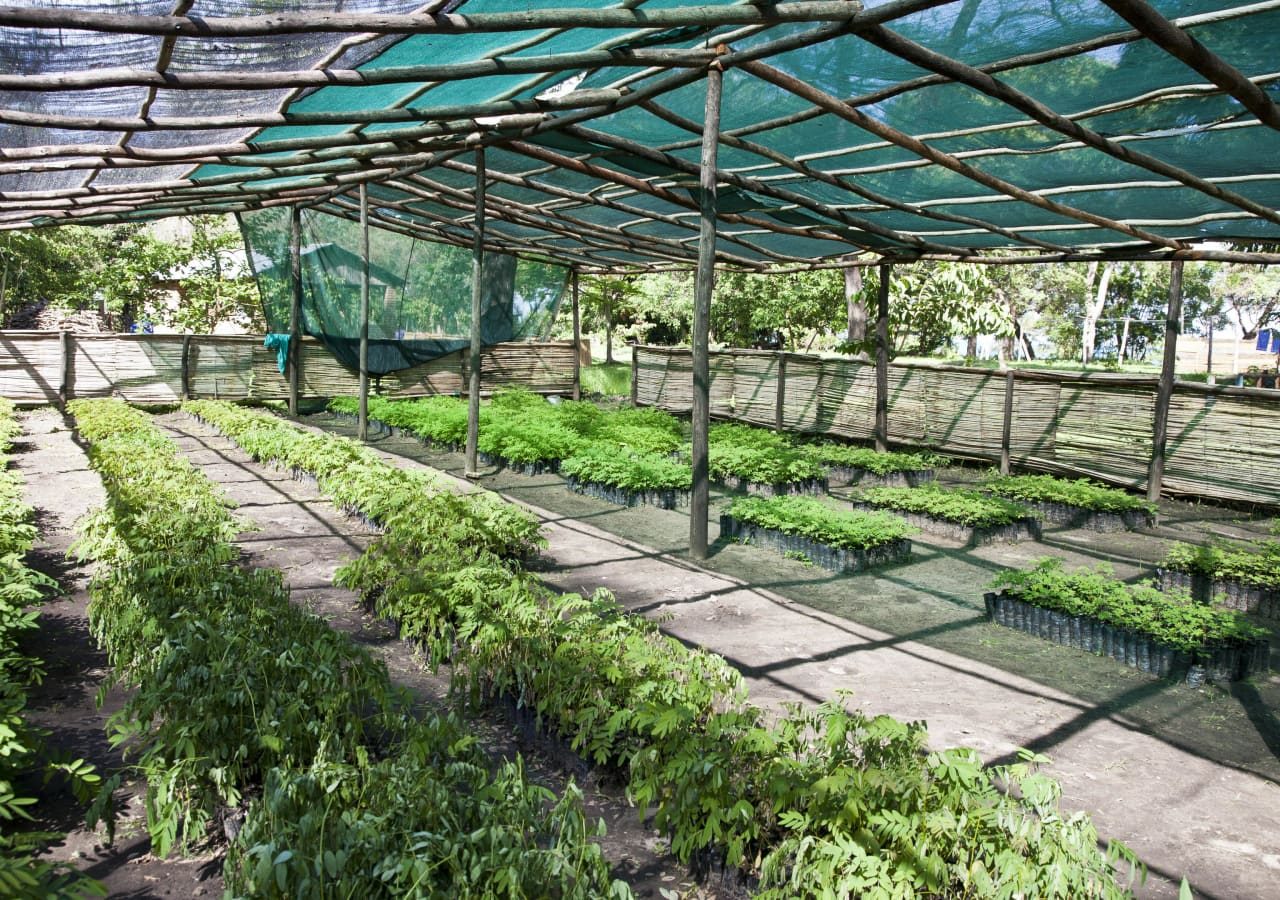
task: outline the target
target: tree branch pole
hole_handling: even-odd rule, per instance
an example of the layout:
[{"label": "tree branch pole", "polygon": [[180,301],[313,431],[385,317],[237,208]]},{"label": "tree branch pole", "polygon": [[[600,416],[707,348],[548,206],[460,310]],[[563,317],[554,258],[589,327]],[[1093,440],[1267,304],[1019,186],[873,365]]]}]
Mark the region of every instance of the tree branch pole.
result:
[{"label": "tree branch pole", "polygon": [[715,275],[716,216],[717,206],[716,173],[722,82],[722,70],[714,63],[706,75],[706,96],[701,154],[699,199],[700,215],[699,247],[692,332],[692,485],[690,511],[690,555],[696,559],[706,559],[708,547],[709,463],[708,452],[709,412],[709,315]]},{"label": "tree branch pole", "polygon": [[580,290],[578,269],[576,267],[571,270],[571,302],[573,349],[573,363],[572,370],[573,378],[572,399],[576,401],[581,399],[581,375],[580,344],[581,340],[580,321]]},{"label": "tree branch pole", "polygon": [[286,352],[288,375],[288,410],[290,415],[294,416],[298,415],[300,381],[299,374],[301,330],[301,312],[303,291],[301,261],[301,209],[296,205],[291,207],[290,230],[290,267],[291,297],[288,344]]},{"label": "tree branch pole", "polygon": [[368,357],[369,349],[370,283],[370,241],[368,195],[366,183],[360,183],[359,190],[361,238],[361,284],[359,322],[359,391],[358,414],[358,439],[365,442],[368,438],[368,407],[369,385]]},{"label": "tree branch pole", "polygon": [[1181,325],[1183,263],[1180,259],[1171,262],[1171,278],[1165,332],[1165,342],[1161,373],[1157,391],[1154,414],[1152,454],[1149,471],[1147,497],[1150,502],[1157,502],[1161,494],[1166,450],[1168,413],[1174,385],[1177,339]]},{"label": "tree branch pole", "polygon": [[889,291],[892,268],[891,264],[881,264],[879,268],[879,281],[877,295],[877,313],[875,337],[876,358],[875,363],[875,416],[874,429],[875,447],[877,451],[883,452],[888,450],[888,403]]},{"label": "tree branch pole", "polygon": [[479,477],[478,464],[478,431],[481,383],[481,327],[483,288],[483,267],[484,251],[486,162],[484,147],[477,147],[475,170],[476,178],[473,238],[472,293],[470,343],[468,375],[468,414],[465,453],[465,477],[474,479]]}]

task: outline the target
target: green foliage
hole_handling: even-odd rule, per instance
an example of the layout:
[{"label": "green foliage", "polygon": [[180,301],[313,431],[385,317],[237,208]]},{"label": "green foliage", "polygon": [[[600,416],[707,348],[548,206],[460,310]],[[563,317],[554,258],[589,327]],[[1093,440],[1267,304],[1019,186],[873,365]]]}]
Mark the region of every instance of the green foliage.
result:
[{"label": "green foliage", "polygon": [[[574,885],[564,896],[626,895],[625,888],[610,885],[607,866],[589,835],[578,794],[571,789],[561,800],[528,783],[518,761],[491,772],[483,753],[455,722],[409,716],[408,699],[392,687],[382,664],[317,618],[292,605],[276,571],[241,569],[232,544],[237,525],[213,488],[142,415],[115,401],[77,401],[72,407],[112,501],[90,524],[80,547],[98,559],[90,621],[122,679],[136,694],[113,719],[116,742],[125,744],[148,781],[148,823],[155,853],[164,854],[198,837],[219,806],[237,806],[256,784],[263,787],[228,858],[228,885],[248,896],[287,897],[311,894],[321,884],[338,895],[368,897],[470,895],[476,885],[502,884],[509,896],[539,896]],[[191,405],[207,418],[218,419],[270,458],[313,470],[343,503],[368,502],[371,513],[394,522],[411,506],[431,506],[419,493],[431,485],[392,477],[394,470],[350,442],[307,435],[260,413],[207,401]],[[477,500],[465,521],[475,528],[523,519]],[[509,533],[495,543],[509,549],[522,541]]]},{"label": "green foliage", "polygon": [[826,469],[804,450],[793,446],[788,436],[765,429],[733,423],[719,423],[709,429],[709,470],[711,478],[722,481],[731,478],[740,478],[755,484],[775,485],[805,483],[819,480],[825,477]]},{"label": "green foliage", "polygon": [[808,538],[833,547],[853,549],[870,549],[899,540],[918,531],[899,518],[885,513],[838,510],[814,498],[789,496],[768,498],[748,497],[735,499],[727,509],[727,514],[741,521],[758,526]]},{"label": "green foliage", "polygon": [[830,441],[818,441],[801,445],[802,449],[820,464],[859,469],[881,476],[901,472],[928,471],[947,464],[949,460],[945,457],[929,453],[883,452],[868,448]]},{"label": "green foliage", "polygon": [[21,478],[7,468],[12,440],[21,433],[12,402],[0,397],[0,825],[0,895],[18,898],[67,898],[106,893],[100,885],[67,865],[39,858],[46,846],[64,837],[59,834],[24,829],[38,800],[21,794],[18,780],[28,781],[42,774],[46,782],[55,776],[66,778],[77,797],[85,801],[101,779],[92,766],[81,760],[60,759],[47,753],[44,742],[49,733],[26,720],[26,688],[43,680],[42,661],[23,652],[23,641],[39,628],[37,607],[57,585],[48,577],[30,568],[24,559],[36,540],[31,507],[24,503]]},{"label": "green foliage", "polygon": [[845,304],[843,277],[839,271],[825,270],[777,275],[761,275],[727,271],[718,274],[711,309],[711,327],[718,341],[731,346],[752,347],[759,331],[782,330],[790,348],[795,349],[803,335],[811,331],[826,332],[838,329],[844,322]]},{"label": "green foliage", "polygon": [[614,362],[616,363],[597,363],[583,367],[580,371],[581,390],[586,395],[597,394],[606,397],[628,397],[631,390],[631,369],[628,363]]},{"label": "green foliage", "polygon": [[1161,565],[1166,568],[1205,575],[1216,580],[1231,581],[1265,588],[1275,586],[1280,580],[1280,541],[1265,540],[1247,544],[1234,544],[1223,542],[1208,546],[1193,545],[1177,541],[1170,546]]},{"label": "green foliage", "polygon": [[[1085,816],[1065,817],[1057,808],[1057,785],[1033,771],[1042,758],[1029,756],[1012,768],[985,768],[969,749],[926,753],[925,728],[884,717],[868,719],[835,703],[810,711],[792,710],[772,724],[747,699],[742,677],[719,657],[662,635],[654,623],[625,613],[603,590],[591,598],[553,594],[511,560],[492,553],[468,524],[426,520],[415,511],[387,522],[383,536],[339,574],[343,583],[361,591],[436,663],[451,662],[454,690],[471,699],[505,694],[584,755],[627,772],[629,795],[670,839],[673,851],[682,861],[712,847],[723,852],[728,864],[760,870],[766,897],[875,895],[875,885],[900,894],[962,895],[1009,884],[1036,896],[1120,897],[1128,892],[1115,882],[1115,860],[1097,850],[1097,834]],[[342,832],[362,835],[348,843],[367,856],[401,840],[400,831],[373,820],[379,805],[371,800],[342,820]],[[283,829],[327,801],[312,780],[269,791],[295,805],[279,809]],[[316,877],[344,860],[322,854],[314,818],[297,826],[305,852],[296,877]],[[286,884],[293,878],[293,856],[260,838],[262,849],[238,865],[260,869],[259,885],[283,866]],[[415,797],[433,796],[415,768],[399,777]],[[322,780],[343,800],[342,771]],[[336,476],[320,481],[330,492],[342,489]]]},{"label": "green foliage", "polygon": [[992,584],[996,588],[1006,588],[1026,603],[1075,616],[1092,616],[1106,624],[1144,634],[1162,643],[1190,652],[1221,643],[1252,640],[1266,636],[1269,632],[1249,624],[1242,614],[1195,603],[1186,593],[1164,593],[1147,584],[1132,585],[1116,580],[1107,565],[1071,573],[1066,572],[1060,559],[1044,558],[1029,570],[1010,570],[1000,573]]},{"label": "green foliage", "polygon": [[690,490],[692,482],[691,467],[686,463],[674,460],[668,456],[650,452],[628,452],[612,446],[596,443],[560,463],[560,473],[583,483],[595,483],[632,491]]},{"label": "green foliage", "polygon": [[868,489],[859,494],[859,499],[874,506],[910,513],[920,514],[966,526],[989,527],[1010,524],[1033,515],[1028,509],[1016,503],[975,490],[942,488],[933,483],[912,488],[882,487]]},{"label": "green foliage", "polygon": [[1156,505],[1118,489],[1109,488],[1088,479],[1065,480],[1048,475],[1021,475],[1017,476],[995,476],[984,481],[983,487],[1000,496],[1018,501],[1058,503],[1098,512],[1122,512],[1132,510],[1141,510],[1151,514],[1156,513]]}]

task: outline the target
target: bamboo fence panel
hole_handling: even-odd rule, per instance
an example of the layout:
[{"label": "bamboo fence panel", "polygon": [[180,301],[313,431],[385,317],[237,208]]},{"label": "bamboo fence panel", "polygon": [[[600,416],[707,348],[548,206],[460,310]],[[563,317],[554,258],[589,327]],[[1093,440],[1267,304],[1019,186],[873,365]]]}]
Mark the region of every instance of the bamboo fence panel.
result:
[{"label": "bamboo fence panel", "polygon": [[815,357],[806,358],[793,355],[788,357],[783,402],[784,409],[783,427],[788,430],[810,433],[820,433],[822,414],[820,395],[823,365],[821,360]]},{"label": "bamboo fence panel", "polygon": [[0,332],[0,395],[20,403],[53,403],[59,399],[58,391],[62,376],[62,353],[60,337],[56,332]]},{"label": "bamboo fence panel", "polygon": [[1280,442],[1274,438],[1280,433],[1280,413],[1275,402],[1264,398],[1194,393],[1176,390],[1169,409],[1167,448],[1164,483],[1170,490],[1207,495],[1242,501],[1274,502],[1280,492]]},{"label": "bamboo fence panel", "polygon": [[[72,397],[116,396],[137,403],[172,403],[181,399],[183,335],[75,335],[72,339]],[[192,395],[228,399],[282,399],[288,396],[288,381],[279,370],[275,351],[265,348],[259,336],[200,335],[190,337],[188,355],[189,389]],[[62,378],[62,340],[58,332],[0,332],[0,395],[21,403],[56,403]],[[518,384],[543,393],[567,393],[572,390],[574,346],[571,341],[511,342],[485,348],[481,359],[485,390]],[[464,355],[461,351],[380,379],[384,395],[415,396],[436,393],[460,393],[464,387]],[[358,389],[358,374],[345,368],[316,339],[302,339],[300,392],[305,396],[323,397],[355,393]],[[726,404],[732,395],[731,385],[724,393]]]},{"label": "bamboo fence panel", "polygon": [[[1019,467],[1071,476],[1085,476],[1127,487],[1145,487],[1151,455],[1156,379],[1149,377],[1069,374],[1021,370],[1014,373],[1010,458]],[[1220,499],[1280,504],[1280,423],[1280,392],[1207,387],[1178,383],[1170,405],[1164,488],[1169,491]],[[889,376],[889,437],[893,444],[927,447],[965,457],[998,460],[1003,438],[1004,373],[948,366],[891,365]],[[874,366],[864,362],[787,354],[782,402],[784,430],[870,441],[874,435]],[[772,427],[776,410],[778,362],[784,355],[753,351],[724,351],[713,355],[714,367],[723,372],[733,357],[736,419]],[[637,402],[686,413],[692,397],[688,350],[640,347],[636,351]]]},{"label": "bamboo fence panel", "polygon": [[778,376],[782,363],[782,355],[765,352],[742,352],[734,359],[733,374],[733,393],[735,418],[753,424],[773,427],[776,421]]}]

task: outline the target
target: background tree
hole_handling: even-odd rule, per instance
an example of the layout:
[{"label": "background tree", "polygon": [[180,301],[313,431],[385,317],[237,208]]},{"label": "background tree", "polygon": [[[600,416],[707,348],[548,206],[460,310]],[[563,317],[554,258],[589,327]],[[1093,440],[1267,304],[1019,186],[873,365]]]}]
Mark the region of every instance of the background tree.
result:
[{"label": "background tree", "polygon": [[165,307],[163,321],[187,333],[208,334],[221,322],[234,321],[253,332],[265,332],[266,326],[257,286],[243,258],[243,244],[240,234],[227,221],[211,217],[189,217],[192,239],[183,253],[182,301],[174,308]]},{"label": "background tree", "polygon": [[580,284],[580,302],[582,315],[589,327],[603,327],[605,333],[606,363],[614,363],[613,348],[614,332],[620,321],[628,324],[631,319],[631,303],[640,292],[637,282],[637,276],[620,276],[606,275],[583,278]]},{"label": "background tree", "polygon": [[754,345],[760,332],[777,330],[782,332],[788,347],[794,350],[805,340],[810,346],[816,335],[835,332],[846,324],[846,307],[843,274],[835,269],[777,275],[759,275],[728,271],[719,274],[711,309],[711,328],[718,341],[732,346],[749,347]]}]

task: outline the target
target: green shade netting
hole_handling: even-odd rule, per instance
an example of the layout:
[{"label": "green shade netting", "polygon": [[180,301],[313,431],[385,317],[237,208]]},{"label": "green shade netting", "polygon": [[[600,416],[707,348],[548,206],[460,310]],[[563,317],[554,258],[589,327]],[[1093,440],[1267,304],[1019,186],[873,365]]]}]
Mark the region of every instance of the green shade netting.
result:
[{"label": "green shade netting", "polygon": [[[382,375],[442,357],[470,345],[473,258],[470,249],[422,240],[371,226],[370,230],[370,268],[369,373]],[[314,211],[302,212],[301,270],[302,278],[301,331],[322,341],[341,363],[356,370],[359,366],[362,241],[359,223]],[[519,260],[510,255],[486,252],[482,272],[481,341],[484,345],[545,335],[556,313],[567,282],[568,270],[560,265]],[[241,214],[240,226],[260,290],[269,331],[288,332],[292,291],[289,241],[291,212],[285,207]]]}]

